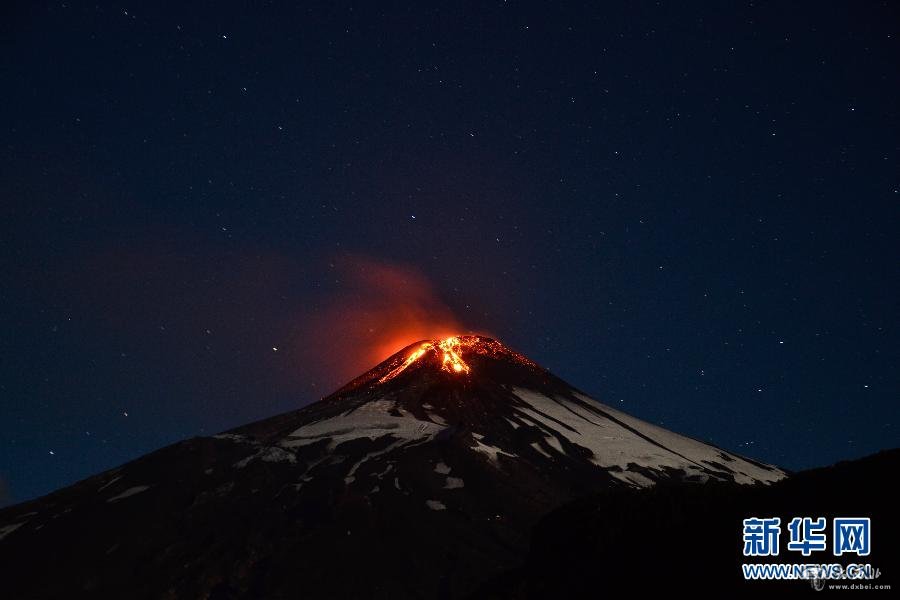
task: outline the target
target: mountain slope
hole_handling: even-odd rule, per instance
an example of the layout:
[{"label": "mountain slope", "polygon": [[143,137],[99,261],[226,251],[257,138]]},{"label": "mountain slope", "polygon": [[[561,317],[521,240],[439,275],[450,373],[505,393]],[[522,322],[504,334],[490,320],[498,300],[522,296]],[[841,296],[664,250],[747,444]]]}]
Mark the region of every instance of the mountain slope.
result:
[{"label": "mountain slope", "polygon": [[[530,527],[546,512],[579,495],[611,488],[645,487],[660,481],[772,482],[785,476],[781,471],[660,428],[593,401],[526,358],[489,338],[464,337],[419,342],[405,349],[318,403],[218,435],[179,443],[35,501],[0,511],[0,564],[9,565],[13,597],[50,597],[82,593],[154,598],[305,597],[458,597],[474,590],[482,580],[515,566],[524,554]],[[41,576],[53,564],[54,578]]]},{"label": "mountain slope", "polygon": [[[894,449],[856,460],[800,472],[770,486],[745,487],[721,482],[703,486],[661,485],[647,489],[616,489],[580,498],[549,513],[535,526],[528,554],[522,565],[484,584],[476,597],[512,600],[547,598],[597,598],[597,590],[626,586],[647,595],[657,592],[670,596],[676,590],[727,597],[750,597],[764,593],[819,594],[808,581],[746,581],[742,574],[741,563],[870,564],[882,572],[876,580],[831,580],[821,585],[894,585],[897,580],[897,540],[900,533],[896,494],[872,482],[884,481],[886,474],[900,472],[900,449]],[[830,524],[836,517],[863,516],[871,519],[872,552],[864,558],[851,554],[835,558],[830,549],[806,556],[786,549],[787,530],[782,537],[779,556],[746,558],[742,554],[742,520],[757,515],[780,516],[783,523],[796,516],[825,517]]]}]

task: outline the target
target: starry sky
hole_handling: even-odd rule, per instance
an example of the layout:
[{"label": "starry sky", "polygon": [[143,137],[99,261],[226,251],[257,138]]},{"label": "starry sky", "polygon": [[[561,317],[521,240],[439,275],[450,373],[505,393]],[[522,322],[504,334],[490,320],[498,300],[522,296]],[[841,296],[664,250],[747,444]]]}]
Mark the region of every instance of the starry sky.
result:
[{"label": "starry sky", "polygon": [[824,465],[898,445],[897,208],[900,201],[900,9],[892,2],[803,3],[502,2],[317,3],[109,3],[101,1],[5,4],[0,21],[0,121],[0,504],[29,499],[184,438],[209,434],[314,402],[424,330],[487,331],[598,399],[654,423],[790,469]]}]

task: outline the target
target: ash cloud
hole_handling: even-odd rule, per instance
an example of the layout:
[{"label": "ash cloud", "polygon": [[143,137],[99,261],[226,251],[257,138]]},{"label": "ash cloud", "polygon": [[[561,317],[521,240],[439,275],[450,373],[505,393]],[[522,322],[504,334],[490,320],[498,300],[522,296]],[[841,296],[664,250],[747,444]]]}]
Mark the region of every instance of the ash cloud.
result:
[{"label": "ash cloud", "polygon": [[410,266],[357,255],[346,255],[330,261],[329,267],[339,285],[318,302],[319,308],[302,316],[292,345],[297,360],[323,374],[328,386],[335,387],[348,381],[413,342],[464,333],[473,333],[441,299],[438,290],[422,273]]}]

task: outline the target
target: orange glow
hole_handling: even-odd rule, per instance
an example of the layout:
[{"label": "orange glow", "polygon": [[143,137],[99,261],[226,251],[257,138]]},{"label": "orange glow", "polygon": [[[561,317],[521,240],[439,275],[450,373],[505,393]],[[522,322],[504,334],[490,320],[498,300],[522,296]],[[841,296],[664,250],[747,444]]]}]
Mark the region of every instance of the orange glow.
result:
[{"label": "orange glow", "polygon": [[[461,351],[464,343],[459,337],[449,337],[438,342],[438,348],[443,351],[442,369],[449,372],[454,372],[458,373],[462,372],[469,373],[470,367],[462,360]],[[470,347],[474,342],[470,341],[478,338],[464,338],[469,341],[464,344]]]},{"label": "orange glow", "polygon": [[339,257],[330,257],[326,276],[340,283],[333,290],[327,291],[304,311],[291,326],[293,330],[290,348],[279,346],[279,351],[297,367],[291,371],[300,382],[312,373],[321,376],[323,386],[330,387],[343,383],[378,364],[418,340],[442,339],[471,331],[470,325],[464,323],[442,302],[439,291],[423,274],[409,266],[356,255],[344,255]]},{"label": "orange glow", "polygon": [[422,344],[408,356],[406,360],[397,367],[381,378],[379,381],[383,382],[393,378],[403,371],[422,356],[429,350],[433,349],[433,345],[430,341]]},{"label": "orange glow", "polygon": [[[468,374],[471,370],[470,366],[463,360],[463,350],[486,344],[482,339],[476,336],[467,336],[463,337],[453,336],[444,339],[427,341],[421,344],[401,363],[379,379],[380,384],[394,378],[430,351],[441,357],[441,369],[451,374]],[[484,349],[480,348],[478,353],[486,353]]]},{"label": "orange glow", "polygon": [[508,364],[515,363],[525,368],[537,371],[544,371],[541,367],[524,356],[492,338],[478,335],[458,335],[440,339],[425,340],[408,346],[402,353],[398,352],[387,361],[350,382],[337,392],[343,392],[375,382],[380,384],[390,381],[417,364],[421,370],[427,367],[431,370],[443,371],[457,377],[468,375],[487,363],[473,361],[477,356]]}]

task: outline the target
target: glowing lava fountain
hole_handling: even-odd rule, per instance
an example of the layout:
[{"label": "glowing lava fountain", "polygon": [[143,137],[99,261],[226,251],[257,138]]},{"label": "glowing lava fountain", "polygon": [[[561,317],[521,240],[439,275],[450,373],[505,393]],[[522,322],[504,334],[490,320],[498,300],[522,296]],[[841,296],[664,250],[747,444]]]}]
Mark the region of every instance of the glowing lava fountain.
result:
[{"label": "glowing lava fountain", "polygon": [[450,373],[470,373],[470,367],[462,358],[462,348],[467,347],[472,347],[480,341],[477,337],[468,337],[462,338],[453,336],[440,340],[434,340],[421,343],[401,364],[379,379],[380,383],[393,379],[428,352],[433,351],[441,357],[441,369]]}]

